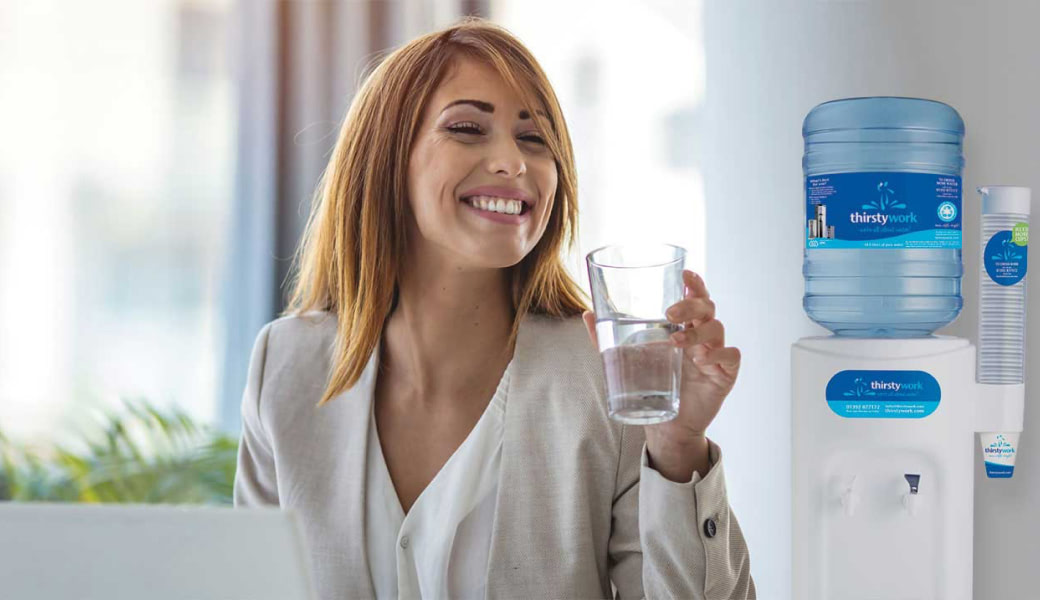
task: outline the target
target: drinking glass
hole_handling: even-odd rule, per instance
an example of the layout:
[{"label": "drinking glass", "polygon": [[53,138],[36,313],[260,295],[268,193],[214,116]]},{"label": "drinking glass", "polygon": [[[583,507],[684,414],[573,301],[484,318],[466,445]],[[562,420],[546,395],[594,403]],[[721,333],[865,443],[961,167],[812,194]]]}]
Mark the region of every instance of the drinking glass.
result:
[{"label": "drinking glass", "polygon": [[608,245],[589,253],[586,258],[596,319],[596,335],[605,370],[609,416],[618,421],[631,424],[651,424],[672,420],[678,414],[683,349],[671,344],[670,335],[682,327],[667,320],[665,310],[683,298],[684,288],[682,277],[686,252],[682,247],[666,244]]}]

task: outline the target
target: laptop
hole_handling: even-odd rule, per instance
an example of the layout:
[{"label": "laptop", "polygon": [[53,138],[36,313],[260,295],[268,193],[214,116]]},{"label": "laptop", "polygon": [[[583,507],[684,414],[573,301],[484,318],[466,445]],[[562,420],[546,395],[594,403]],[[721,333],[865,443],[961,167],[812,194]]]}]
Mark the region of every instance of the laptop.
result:
[{"label": "laptop", "polygon": [[315,600],[304,538],[296,513],[274,507],[239,509],[211,506],[26,503],[0,502],[0,597],[12,600],[211,600]]}]

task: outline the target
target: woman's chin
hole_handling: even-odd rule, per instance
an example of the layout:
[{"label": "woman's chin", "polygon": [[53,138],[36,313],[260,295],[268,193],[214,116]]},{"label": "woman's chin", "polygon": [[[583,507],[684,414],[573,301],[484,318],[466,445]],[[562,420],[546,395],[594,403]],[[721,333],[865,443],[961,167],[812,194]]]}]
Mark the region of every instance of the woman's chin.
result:
[{"label": "woman's chin", "polygon": [[470,258],[467,262],[475,268],[494,269],[503,269],[512,267],[519,263],[526,256],[526,252],[519,249],[506,250],[501,247],[493,247],[489,248],[485,245],[478,252],[471,251],[465,254]]}]

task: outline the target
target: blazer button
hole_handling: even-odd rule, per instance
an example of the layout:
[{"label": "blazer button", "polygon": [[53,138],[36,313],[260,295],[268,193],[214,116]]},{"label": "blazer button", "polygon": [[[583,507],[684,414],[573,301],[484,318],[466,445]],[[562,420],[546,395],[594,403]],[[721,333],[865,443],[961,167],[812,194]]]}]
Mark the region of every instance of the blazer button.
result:
[{"label": "blazer button", "polygon": [[712,538],[716,535],[717,529],[716,523],[713,518],[709,518],[704,521],[703,528],[705,533],[708,538]]},{"label": "blazer button", "polygon": [[403,536],[400,541],[400,545],[402,549],[407,549],[409,545],[409,540],[408,536]]}]

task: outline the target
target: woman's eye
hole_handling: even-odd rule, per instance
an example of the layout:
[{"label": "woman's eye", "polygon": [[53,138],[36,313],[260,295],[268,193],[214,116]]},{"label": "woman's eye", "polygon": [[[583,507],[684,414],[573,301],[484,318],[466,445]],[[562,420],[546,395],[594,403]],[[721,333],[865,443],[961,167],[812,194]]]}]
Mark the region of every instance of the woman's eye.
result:
[{"label": "woman's eye", "polygon": [[454,133],[475,134],[483,133],[479,125],[471,122],[464,122],[450,125],[446,128]]},{"label": "woman's eye", "polygon": [[526,141],[540,144],[545,146],[545,141],[540,135],[534,134],[524,134],[518,138]]}]

